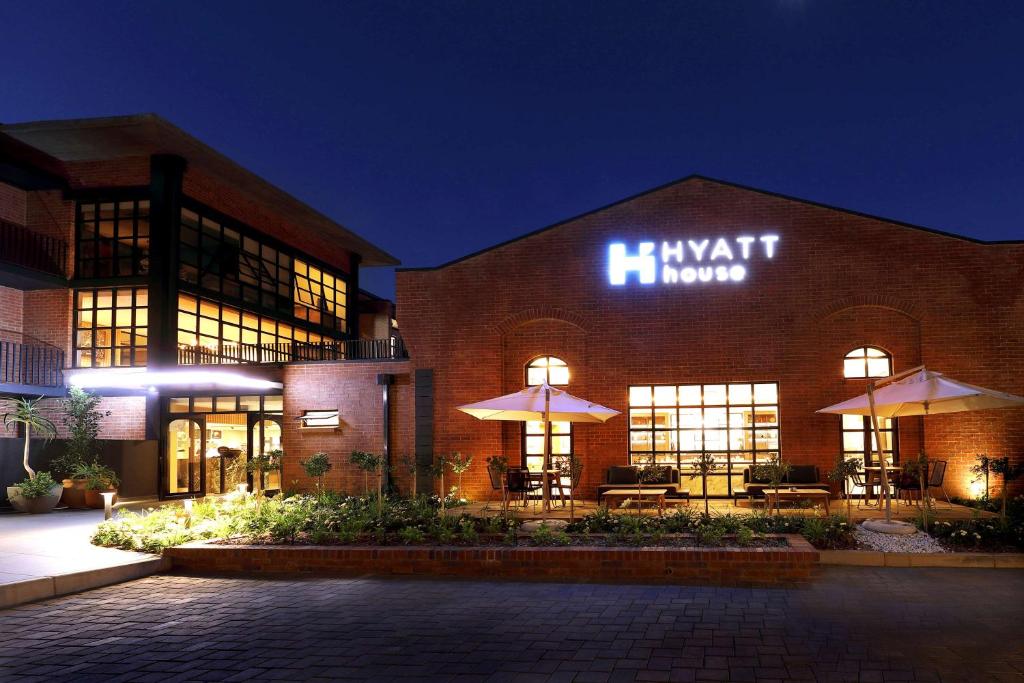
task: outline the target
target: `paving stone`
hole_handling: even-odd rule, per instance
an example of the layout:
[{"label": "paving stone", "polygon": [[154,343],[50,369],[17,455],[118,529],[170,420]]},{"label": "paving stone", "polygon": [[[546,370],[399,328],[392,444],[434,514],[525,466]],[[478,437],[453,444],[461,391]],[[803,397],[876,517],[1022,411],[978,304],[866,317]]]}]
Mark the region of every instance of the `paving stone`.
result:
[{"label": "paving stone", "polygon": [[0,611],[0,681],[103,682],[275,680],[472,681],[738,681],[811,680],[840,682],[1022,680],[1024,645],[1015,635],[1024,616],[1024,572],[1018,570],[832,568],[807,587],[796,589],[746,589],[687,586],[647,586],[331,578],[267,579],[164,575]]}]

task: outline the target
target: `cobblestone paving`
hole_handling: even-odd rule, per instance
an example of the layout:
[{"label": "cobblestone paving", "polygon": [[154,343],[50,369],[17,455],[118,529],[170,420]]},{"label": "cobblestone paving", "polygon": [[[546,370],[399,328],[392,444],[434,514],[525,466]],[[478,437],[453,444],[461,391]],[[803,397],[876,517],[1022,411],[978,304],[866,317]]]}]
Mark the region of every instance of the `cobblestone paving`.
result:
[{"label": "cobblestone paving", "polygon": [[886,681],[1024,681],[1024,572],[1007,570],[875,569],[831,568],[812,587],[794,590],[376,579],[320,579],[266,580],[166,575],[0,611],[0,681],[126,681],[359,680],[502,681],[748,681],[759,680]]}]

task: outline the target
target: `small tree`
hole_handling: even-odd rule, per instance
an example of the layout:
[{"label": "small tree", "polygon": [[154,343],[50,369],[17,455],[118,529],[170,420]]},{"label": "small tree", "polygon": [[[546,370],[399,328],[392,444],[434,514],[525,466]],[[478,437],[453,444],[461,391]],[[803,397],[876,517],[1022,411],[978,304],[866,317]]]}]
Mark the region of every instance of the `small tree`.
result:
[{"label": "small tree", "polygon": [[372,461],[374,456],[369,453],[361,451],[352,451],[350,455],[350,463],[354,465],[364,473],[364,495],[369,495],[369,474],[375,467]]},{"label": "small tree", "polygon": [[436,456],[435,457],[430,471],[433,477],[440,480],[440,506],[442,511],[446,510],[446,500],[447,496],[444,484],[444,475],[449,466],[448,457],[444,455]]},{"label": "small tree", "polygon": [[85,391],[78,387],[71,387],[67,397],[61,400],[62,415],[60,420],[69,434],[64,453],[51,463],[51,468],[60,475],[69,476],[81,465],[97,461],[100,443],[99,436],[102,419],[111,415],[111,411],[101,411],[98,407],[101,401],[100,397]]},{"label": "small tree", "polygon": [[641,508],[643,485],[657,479],[660,473],[660,468],[655,464],[653,455],[649,455],[647,462],[638,462],[634,465],[637,473],[637,490],[638,494],[636,503],[637,517],[639,518],[641,514]]},{"label": "small tree", "polygon": [[462,485],[463,475],[471,466],[473,459],[471,455],[464,456],[459,452],[453,453],[449,461],[449,465],[453,473],[457,475],[458,479],[458,495],[460,500],[464,499]]},{"label": "small tree", "polygon": [[861,469],[862,465],[862,461],[856,458],[846,459],[840,454],[832,471],[827,474],[829,480],[837,483],[839,486],[840,493],[846,502],[848,520],[852,520],[852,497],[851,492],[847,491],[847,484],[850,478],[858,473]]},{"label": "small tree", "polygon": [[779,496],[779,489],[782,482],[791,470],[791,465],[783,461],[780,454],[775,454],[765,463],[754,465],[752,472],[753,476],[757,478],[768,482],[769,486],[773,488],[775,493],[776,509],[776,514],[781,516],[781,510]]},{"label": "small tree", "polygon": [[35,479],[36,474],[30,465],[30,439],[33,429],[48,440],[56,436],[56,428],[52,421],[43,414],[41,403],[43,396],[35,399],[22,398],[9,400],[7,404],[8,411],[3,416],[3,422],[5,429],[16,429],[19,424],[24,430],[23,466],[30,479]]},{"label": "small tree", "polygon": [[417,496],[417,480],[420,469],[416,456],[407,454],[399,457],[399,467],[409,475],[410,479],[410,488],[411,496],[414,500]]},{"label": "small tree", "polygon": [[574,521],[574,492],[583,470],[583,462],[576,454],[570,454],[563,457],[559,460],[558,467],[560,476],[569,480],[569,485],[570,493],[569,497],[570,507],[570,522]]},{"label": "small tree", "polygon": [[705,515],[710,517],[709,506],[709,498],[707,494],[707,476],[720,467],[712,454],[702,450],[700,455],[692,463],[694,470],[690,475],[691,480],[698,476],[701,477],[704,494],[705,510]]},{"label": "small tree", "polygon": [[1010,482],[1024,475],[1024,463],[1011,463],[1009,457],[1004,456],[999,458],[993,458],[989,461],[991,472],[997,474],[1002,478],[1001,496],[1001,506],[1000,519],[1005,524],[1007,517],[1007,506]]},{"label": "small tree", "polygon": [[916,459],[905,461],[902,465],[904,473],[915,478],[918,483],[921,502],[922,518],[922,526],[924,531],[927,532],[929,527],[929,519],[931,510],[930,505],[930,500],[927,495],[927,485],[929,466],[927,457],[922,449]]},{"label": "small tree", "polygon": [[322,492],[323,477],[333,468],[328,455],[324,452],[316,452],[307,459],[299,462],[308,477],[316,478],[317,482],[317,494]]},{"label": "small tree", "polygon": [[970,470],[974,476],[972,482],[984,481],[984,492],[982,500],[986,502],[989,500],[989,477],[991,470],[991,463],[994,458],[990,458],[987,454],[979,454],[975,456],[975,464],[970,467]]},{"label": "small tree", "polygon": [[246,465],[247,472],[254,475],[254,489],[258,490],[263,487],[263,478],[265,473],[281,470],[284,453],[282,449],[274,449],[264,453],[250,457]]}]

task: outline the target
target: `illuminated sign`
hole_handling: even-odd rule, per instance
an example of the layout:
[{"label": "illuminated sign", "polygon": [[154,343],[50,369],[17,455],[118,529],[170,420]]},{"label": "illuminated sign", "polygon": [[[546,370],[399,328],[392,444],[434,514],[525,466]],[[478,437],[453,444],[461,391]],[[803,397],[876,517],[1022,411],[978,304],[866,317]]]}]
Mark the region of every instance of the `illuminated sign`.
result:
[{"label": "illuminated sign", "polygon": [[733,238],[663,241],[659,250],[656,242],[640,242],[632,254],[625,244],[620,242],[609,244],[608,273],[610,285],[626,285],[631,272],[640,284],[687,284],[717,282],[739,282],[746,279],[749,261],[756,258],[774,259],[780,236],[773,234],[765,234],[756,237],[746,235]]}]

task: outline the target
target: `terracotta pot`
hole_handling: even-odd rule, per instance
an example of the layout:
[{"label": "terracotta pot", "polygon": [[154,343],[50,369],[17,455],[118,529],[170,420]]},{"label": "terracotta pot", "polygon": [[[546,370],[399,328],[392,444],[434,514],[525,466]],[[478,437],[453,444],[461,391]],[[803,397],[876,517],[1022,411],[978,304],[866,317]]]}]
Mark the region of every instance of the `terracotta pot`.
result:
[{"label": "terracotta pot", "polygon": [[63,489],[60,503],[67,507],[75,509],[85,509],[88,507],[85,500],[86,488],[86,479],[63,479]]},{"label": "terracotta pot", "polygon": [[114,492],[115,494],[111,503],[116,504],[118,500],[116,493],[116,489],[109,489],[105,491],[86,489],[84,493],[84,498],[86,506],[93,509],[104,509],[104,502],[103,497],[101,494],[105,492]]},{"label": "terracotta pot", "polygon": [[7,487],[7,492],[8,498],[12,506],[18,511],[34,514],[47,513],[52,511],[60,501],[63,490],[63,485],[58,483],[52,487],[49,494],[36,498],[24,498],[20,493],[20,488],[17,486],[11,486]]}]

